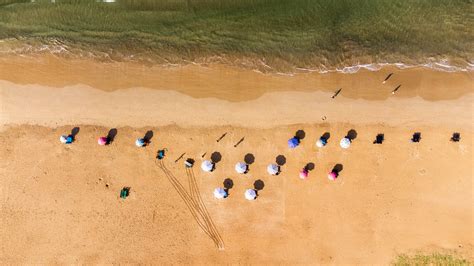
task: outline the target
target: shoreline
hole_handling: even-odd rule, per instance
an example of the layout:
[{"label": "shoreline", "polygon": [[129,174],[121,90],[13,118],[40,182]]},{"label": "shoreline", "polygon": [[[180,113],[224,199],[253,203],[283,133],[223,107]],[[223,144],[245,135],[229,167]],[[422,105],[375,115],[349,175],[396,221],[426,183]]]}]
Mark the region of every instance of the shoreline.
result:
[{"label": "shoreline", "polygon": [[[15,56],[34,58],[52,56],[65,59],[74,60],[90,60],[105,63],[121,63],[140,64],[163,67],[184,67],[188,65],[197,65],[202,67],[210,64],[221,65],[240,68],[267,74],[275,74],[292,75],[302,73],[309,73],[316,72],[320,74],[338,72],[336,73],[353,74],[361,70],[378,71],[384,68],[406,69],[419,68],[436,71],[453,73],[458,72],[474,72],[474,59],[457,59],[465,64],[452,64],[448,58],[438,58],[430,57],[418,62],[405,63],[400,61],[384,62],[367,62],[344,65],[330,66],[321,65],[312,67],[289,66],[288,71],[282,72],[270,66],[262,59],[244,56],[240,57],[236,56],[210,56],[199,58],[199,57],[192,61],[185,59],[172,59],[176,62],[166,62],[170,59],[163,59],[154,61],[146,56],[138,54],[121,55],[112,55],[105,52],[97,52],[74,49],[70,49],[66,44],[54,39],[47,42],[50,44],[29,44],[15,38],[8,39],[0,39],[0,57],[17,57]],[[8,42],[20,42],[10,47]],[[290,63],[284,63],[286,66]]]},{"label": "shoreline", "polygon": [[[310,92],[319,91],[333,94],[337,89],[342,88],[341,96],[353,99],[376,100],[386,100],[392,97],[391,91],[400,84],[402,88],[397,93],[396,98],[412,98],[418,96],[425,100],[433,101],[457,99],[474,92],[472,87],[474,72],[442,72],[420,68],[399,69],[395,67],[384,67],[377,71],[361,70],[353,74],[344,74],[335,72],[322,74],[314,72],[302,73],[290,75],[266,74],[233,66],[217,64],[176,66],[169,67],[126,62],[116,63],[107,63],[90,60],[83,60],[69,59],[49,55],[37,57],[0,57],[0,79],[22,85],[39,85],[59,88],[78,85],[85,85],[108,92],[139,87],[166,91],[170,90],[177,91],[195,98],[215,98],[232,102],[243,102],[257,99],[266,93],[279,92]],[[395,73],[385,84],[381,83],[389,73]]]}]

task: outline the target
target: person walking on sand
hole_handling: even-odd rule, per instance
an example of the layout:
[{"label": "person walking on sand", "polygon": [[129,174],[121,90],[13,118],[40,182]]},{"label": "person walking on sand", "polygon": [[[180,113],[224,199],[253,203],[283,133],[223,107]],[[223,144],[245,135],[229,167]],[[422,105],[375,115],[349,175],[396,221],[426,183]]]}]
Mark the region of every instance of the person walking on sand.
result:
[{"label": "person walking on sand", "polygon": [[337,90],[333,96],[332,97],[333,99],[337,97],[342,90],[342,88],[338,90]]},{"label": "person walking on sand", "polygon": [[390,78],[393,74],[394,73],[390,73],[390,75],[389,73],[387,77],[386,77],[382,83],[383,84],[384,84],[389,80],[387,79],[391,79]]},{"label": "person walking on sand", "polygon": [[398,91],[401,86],[402,85],[398,85],[392,92],[393,95]]}]

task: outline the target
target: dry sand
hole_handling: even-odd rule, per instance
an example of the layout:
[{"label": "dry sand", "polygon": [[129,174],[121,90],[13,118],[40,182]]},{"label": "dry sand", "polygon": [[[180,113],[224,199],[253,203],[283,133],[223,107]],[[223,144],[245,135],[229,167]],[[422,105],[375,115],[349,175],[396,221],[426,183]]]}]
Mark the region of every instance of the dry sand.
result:
[{"label": "dry sand", "polygon": [[[357,74],[299,74],[293,77],[268,75],[220,66],[168,68],[129,66],[123,63],[106,64],[41,57],[37,59],[25,58],[0,59],[0,197],[2,214],[0,220],[0,264],[36,263],[156,263],[333,264],[388,264],[399,253],[439,250],[458,253],[468,258],[473,258],[472,74],[435,72],[421,69],[398,70],[387,86],[380,83],[391,68],[375,72],[364,71]],[[225,242],[225,251],[219,251],[197,225],[179,196],[154,162],[156,151],[165,147],[170,149],[164,161],[187,188],[183,161],[173,162],[183,153],[200,163],[202,153],[207,158],[216,151],[223,155],[214,173],[204,173],[195,166],[202,196]],[[214,200],[211,192],[228,177],[235,183],[227,200]],[[232,167],[248,153],[256,157],[248,175],[237,175]],[[255,202],[247,202],[242,193],[260,178],[266,185]],[[285,155],[286,161],[279,176],[267,176],[265,168],[278,155]],[[96,144],[97,137],[105,135],[111,127],[118,127],[117,137],[111,145],[102,148]],[[300,128],[307,133],[300,147],[289,151],[285,142]],[[58,136],[69,132],[75,126],[81,127],[76,142],[68,147],[59,143]],[[359,132],[351,148],[343,151],[337,143],[351,128]],[[149,129],[155,133],[150,146],[140,150],[132,143]],[[298,171],[310,161],[316,166],[306,181],[298,179]],[[342,164],[344,168],[336,181],[330,181],[325,177],[335,164]],[[331,132],[328,147],[316,149],[315,140],[325,132]],[[122,186],[131,186],[131,195],[125,200],[118,198]],[[422,132],[422,142],[415,144],[408,141],[414,131]],[[372,145],[376,133],[385,133],[384,145]],[[461,142],[453,143],[448,140],[453,131],[461,132]],[[331,92],[343,83],[343,92],[335,99],[330,99]],[[390,91],[399,83],[403,84],[399,94],[391,96]],[[216,139],[225,132],[229,133],[217,144]],[[135,71],[144,71],[147,75],[133,76]],[[234,144],[243,137],[244,141],[235,149]]]}]

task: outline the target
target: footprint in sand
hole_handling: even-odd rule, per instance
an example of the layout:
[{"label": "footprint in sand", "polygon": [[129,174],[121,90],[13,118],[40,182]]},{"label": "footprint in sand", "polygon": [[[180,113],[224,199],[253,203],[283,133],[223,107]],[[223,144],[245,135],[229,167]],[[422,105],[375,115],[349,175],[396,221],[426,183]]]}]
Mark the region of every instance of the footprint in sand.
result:
[{"label": "footprint in sand", "polygon": [[421,175],[425,175],[426,173],[426,169],[423,168],[419,170],[419,174]]},{"label": "footprint in sand", "polygon": [[420,154],[418,149],[415,149],[411,154],[412,158],[415,159],[420,159]]}]

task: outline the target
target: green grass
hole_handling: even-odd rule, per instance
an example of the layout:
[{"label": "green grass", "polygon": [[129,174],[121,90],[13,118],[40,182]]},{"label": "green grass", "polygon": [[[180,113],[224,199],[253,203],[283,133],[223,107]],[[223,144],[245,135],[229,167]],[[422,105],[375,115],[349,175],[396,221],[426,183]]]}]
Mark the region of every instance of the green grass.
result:
[{"label": "green grass", "polygon": [[425,265],[448,266],[464,266],[462,265],[470,266],[474,265],[473,263],[465,259],[456,256],[438,253],[434,253],[429,255],[423,254],[418,254],[410,256],[406,255],[402,255],[398,256],[396,260],[393,264],[395,266],[402,266],[421,265]]},{"label": "green grass", "polygon": [[113,50],[123,53],[131,53],[180,59],[191,59],[202,56],[221,55],[266,58],[269,63],[286,62],[299,67],[321,65],[337,65],[357,62],[382,61],[425,62],[427,57],[444,58],[463,61],[473,59],[474,43],[474,14],[472,10],[473,0],[264,0],[120,0],[116,3],[99,3],[94,0],[56,0],[55,4],[39,0],[34,3],[22,1],[0,0],[0,38],[24,38],[41,42],[56,39],[78,48],[103,51]]}]

